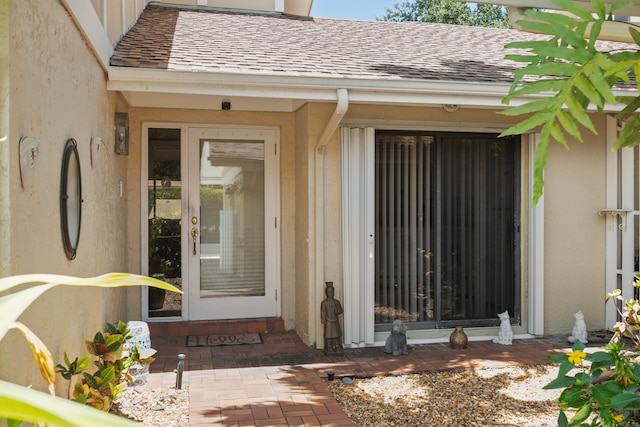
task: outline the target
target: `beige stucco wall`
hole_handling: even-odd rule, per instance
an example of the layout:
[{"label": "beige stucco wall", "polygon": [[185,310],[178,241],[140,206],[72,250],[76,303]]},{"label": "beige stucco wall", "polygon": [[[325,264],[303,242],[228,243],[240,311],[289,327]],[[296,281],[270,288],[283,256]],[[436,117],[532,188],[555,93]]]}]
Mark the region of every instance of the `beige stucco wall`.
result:
[{"label": "beige stucco wall", "polygon": [[9,19],[9,0],[0,0],[0,202],[0,236],[4,236],[0,241],[0,277],[6,275],[10,268],[10,251],[9,236],[11,235],[10,222],[10,200],[9,196],[10,188],[9,159],[9,79],[9,30],[10,24]]},{"label": "beige stucco wall", "polygon": [[[2,274],[53,273],[80,276],[93,276],[112,271],[138,271],[130,269],[128,242],[131,237],[127,229],[128,205],[126,197],[120,197],[119,182],[128,183],[127,165],[130,158],[116,156],[113,151],[113,115],[119,100],[115,95],[107,93],[104,73],[89,50],[68,13],[58,1],[24,0],[9,2],[10,19],[9,58],[10,63],[8,155],[1,161],[8,164],[10,217],[3,219],[9,221],[10,233],[2,234],[2,245],[9,248],[10,265],[2,267]],[[45,340],[57,363],[61,363],[64,350],[72,357],[85,355],[84,340],[89,339],[108,321],[139,319],[139,290],[128,288],[108,291],[94,288],[69,289],[61,287],[48,292],[29,308],[20,319]],[[72,262],[66,258],[61,241],[59,202],[61,165],[64,145],[68,137],[77,139],[81,166],[83,198],[82,224],[77,257]],[[26,342],[17,332],[11,331],[0,344],[0,378],[40,389],[44,387]],[[36,138],[41,141],[31,190],[21,189],[18,159],[18,142],[23,135]],[[90,138],[95,135],[103,138],[104,144],[98,164],[93,168],[90,161]],[[66,385],[59,381],[58,391],[66,390]],[[3,82],[7,80],[6,70],[1,72]],[[1,6],[6,9],[6,0]]]},{"label": "beige stucco wall", "polygon": [[572,142],[568,151],[558,144],[551,144],[545,174],[545,188],[544,192],[545,216],[545,334],[570,333],[574,320],[573,313],[582,310],[589,330],[598,330],[610,325],[604,325],[605,301],[605,243],[606,219],[597,213],[606,206],[605,192],[606,184],[605,178],[607,149],[604,141],[605,129],[605,116],[592,117],[600,136],[584,133],[585,143]]},{"label": "beige stucco wall", "polygon": [[308,139],[309,128],[313,122],[310,112],[308,103],[295,113],[296,127],[295,137],[296,141],[295,158],[295,180],[297,184],[295,190],[295,201],[296,209],[295,228],[296,232],[295,239],[296,248],[294,261],[296,286],[295,305],[296,330],[299,336],[307,343],[315,342],[315,322],[311,322],[315,315],[312,305],[316,298],[311,294],[313,290],[308,284],[313,283],[315,269],[310,261],[313,253],[311,237],[314,231],[308,217],[312,211],[310,204],[310,198],[313,191],[309,182],[313,167],[312,160],[313,149]]}]

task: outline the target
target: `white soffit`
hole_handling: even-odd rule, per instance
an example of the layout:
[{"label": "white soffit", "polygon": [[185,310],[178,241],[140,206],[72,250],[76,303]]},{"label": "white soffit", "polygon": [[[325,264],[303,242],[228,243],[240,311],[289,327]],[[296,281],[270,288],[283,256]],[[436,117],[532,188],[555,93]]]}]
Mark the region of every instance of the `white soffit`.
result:
[{"label": "white soffit", "polygon": [[[500,102],[508,91],[509,85],[505,83],[482,83],[446,81],[420,81],[404,79],[376,79],[333,77],[315,77],[282,75],[219,73],[202,73],[110,67],[109,71],[108,90],[121,92],[133,107],[153,106],[157,107],[202,108],[210,109],[211,105],[220,106],[216,99],[245,98],[250,111],[293,111],[305,102],[336,102],[336,89],[341,88],[349,90],[349,101],[356,103],[404,105],[437,105],[454,103],[460,105],[492,108],[505,106]],[[239,102],[237,110],[245,103]],[[517,99],[512,105],[520,103]],[[257,110],[258,106],[266,108]]]},{"label": "white soffit", "polygon": [[[114,67],[109,67],[108,90],[121,92],[132,107],[144,107],[203,109],[219,109],[222,101],[231,101],[233,110],[250,111],[276,111],[287,112],[294,111],[306,102],[337,102],[337,88],[348,89],[349,102],[353,104],[406,105],[422,106],[450,104],[476,108],[506,108],[501,99],[507,94],[510,85],[506,83],[487,83],[448,81],[420,81],[405,79],[392,79],[294,76],[286,75],[188,72]],[[530,97],[513,99],[508,106],[512,107],[542,96],[536,95]],[[615,90],[616,95],[627,95],[636,89]],[[620,111],[619,107],[606,105],[604,111]]]}]

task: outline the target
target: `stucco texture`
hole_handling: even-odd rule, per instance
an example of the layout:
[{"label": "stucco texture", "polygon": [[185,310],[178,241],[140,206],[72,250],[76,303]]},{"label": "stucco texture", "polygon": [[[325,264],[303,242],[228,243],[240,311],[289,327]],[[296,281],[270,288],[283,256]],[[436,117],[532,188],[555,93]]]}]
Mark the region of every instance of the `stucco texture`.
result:
[{"label": "stucco texture", "polygon": [[[550,334],[570,333],[575,320],[572,314],[580,310],[584,313],[588,330],[604,329],[605,297],[605,246],[606,218],[597,213],[606,206],[606,162],[607,148],[603,138],[585,133],[583,143],[572,142],[569,151],[556,142],[550,146],[545,175],[544,199],[545,211],[545,333]],[[592,117],[600,135],[605,135],[605,116]]]},{"label": "stucco texture", "polygon": [[[117,96],[107,93],[105,75],[68,14],[59,1],[9,1],[9,82],[9,105],[8,160],[3,159],[8,168],[9,235],[3,235],[3,244],[8,246],[10,263],[2,266],[2,276],[32,273],[51,273],[88,277],[112,271],[139,272],[139,258],[128,259],[128,242],[131,237],[127,229],[128,206],[125,198],[120,196],[119,181],[127,182],[127,157],[115,156],[113,149],[113,117],[118,105]],[[46,342],[57,364],[61,362],[64,350],[72,357],[85,355],[84,340],[89,339],[108,322],[139,319],[139,290],[130,288],[107,291],[95,288],[58,288],[48,292],[33,304],[20,319]],[[60,217],[60,180],[63,149],[68,138],[77,140],[82,178],[82,218],[79,245],[76,260],[68,260],[62,247]],[[45,389],[25,340],[12,330],[0,344],[0,378],[39,389]],[[24,190],[21,185],[18,156],[19,140],[25,136],[36,138],[40,142],[31,189]],[[92,136],[100,136],[104,141],[98,163],[92,168],[90,157],[90,141]],[[59,395],[66,394],[66,385],[61,378],[58,384]],[[6,82],[5,72],[0,74]]]}]

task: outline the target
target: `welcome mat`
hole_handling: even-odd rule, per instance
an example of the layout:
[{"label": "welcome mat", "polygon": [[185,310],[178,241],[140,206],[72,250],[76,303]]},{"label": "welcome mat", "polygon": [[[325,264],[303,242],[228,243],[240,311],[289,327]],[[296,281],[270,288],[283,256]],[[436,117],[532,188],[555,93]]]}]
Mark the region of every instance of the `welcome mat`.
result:
[{"label": "welcome mat", "polygon": [[262,340],[260,334],[256,333],[238,333],[236,334],[222,334],[200,335],[191,335],[187,336],[187,341],[186,346],[189,347],[212,346],[238,345],[249,344],[261,344]]}]

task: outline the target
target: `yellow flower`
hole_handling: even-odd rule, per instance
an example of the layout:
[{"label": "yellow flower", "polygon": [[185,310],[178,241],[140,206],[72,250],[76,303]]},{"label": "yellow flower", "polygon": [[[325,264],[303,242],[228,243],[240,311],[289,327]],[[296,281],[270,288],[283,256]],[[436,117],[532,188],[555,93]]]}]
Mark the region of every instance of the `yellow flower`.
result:
[{"label": "yellow flower", "polygon": [[624,420],[624,416],[622,414],[618,414],[614,416],[614,421],[617,423],[619,423],[623,421]]},{"label": "yellow flower", "polygon": [[587,355],[584,351],[580,350],[574,350],[568,354],[568,361],[573,364],[576,365],[580,364],[587,356]]}]

